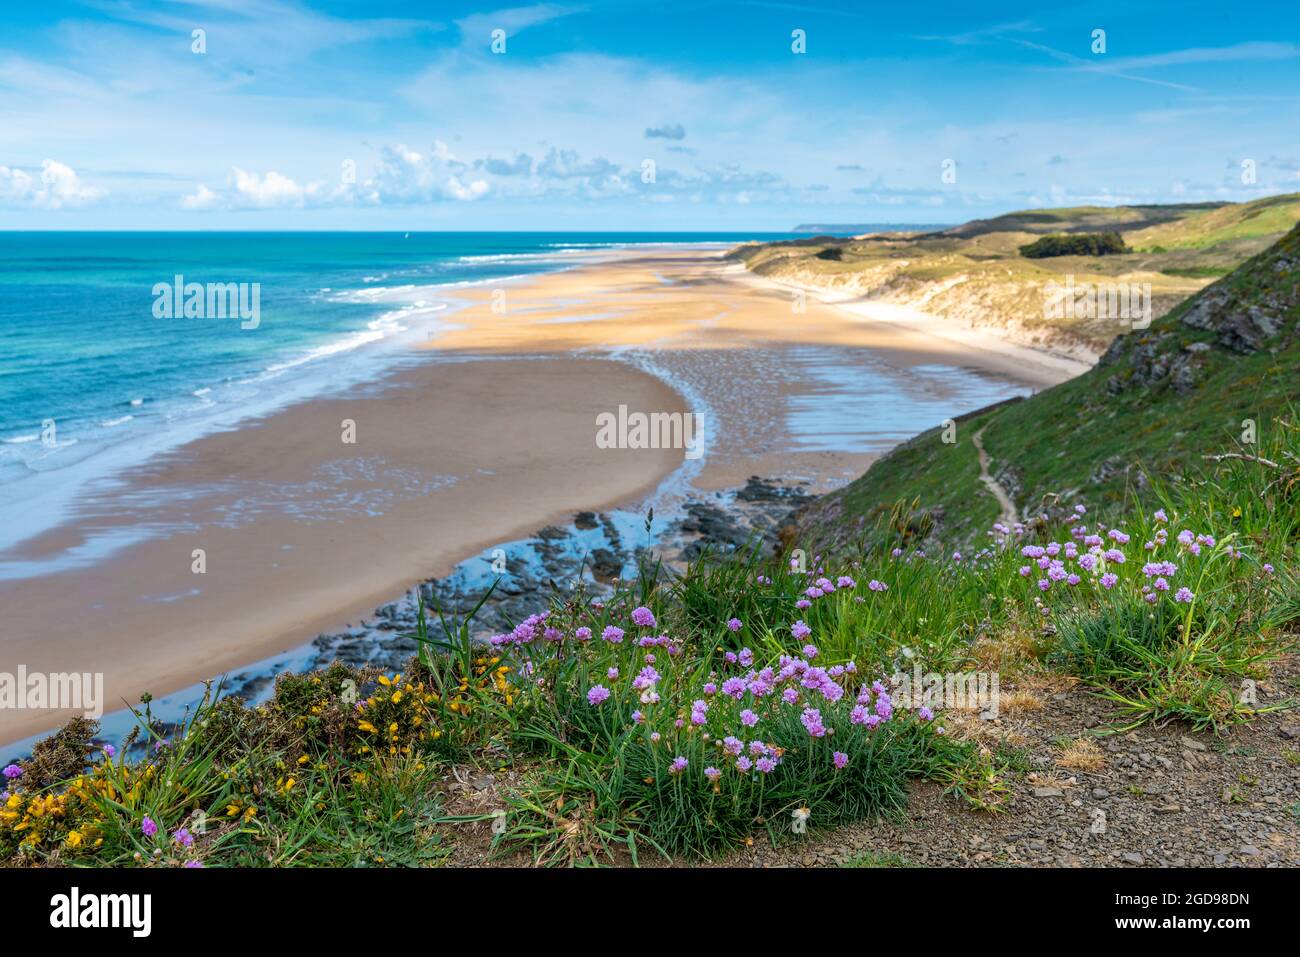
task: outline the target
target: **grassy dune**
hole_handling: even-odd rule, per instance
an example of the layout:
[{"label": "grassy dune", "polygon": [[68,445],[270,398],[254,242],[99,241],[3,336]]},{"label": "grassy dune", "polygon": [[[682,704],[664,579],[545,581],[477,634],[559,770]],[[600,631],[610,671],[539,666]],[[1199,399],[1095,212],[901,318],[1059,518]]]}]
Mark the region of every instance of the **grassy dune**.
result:
[{"label": "grassy dune", "polygon": [[[1065,321],[1044,315],[1045,285],[1051,282],[1150,284],[1153,314],[1158,317],[1283,236],[1300,218],[1300,197],[1291,194],[1242,204],[1197,204],[1173,206],[1081,207],[1018,212],[930,233],[873,235],[847,239],[831,237],[740,247],[732,253],[756,273],[784,282],[842,295],[870,297],[915,306],[963,325],[996,329],[1031,344],[1096,355],[1105,349],[1118,331],[1114,321],[1081,318]],[[1030,260],[1019,249],[1048,234],[1118,231],[1133,252],[1102,257],[1068,256]]]},{"label": "grassy dune", "polygon": [[1127,239],[1137,249],[1155,252],[1173,249],[1199,249],[1246,240],[1267,245],[1300,221],[1300,194],[1286,194],[1241,204],[1230,204],[1192,214],[1187,217],[1129,232]]}]

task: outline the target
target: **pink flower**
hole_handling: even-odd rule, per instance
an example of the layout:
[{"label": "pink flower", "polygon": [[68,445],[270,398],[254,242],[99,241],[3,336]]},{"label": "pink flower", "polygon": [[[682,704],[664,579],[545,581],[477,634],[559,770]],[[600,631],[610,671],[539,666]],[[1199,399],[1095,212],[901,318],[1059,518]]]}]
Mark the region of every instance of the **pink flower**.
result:
[{"label": "pink flower", "polygon": [[826,733],[826,728],[824,727],[821,714],[819,710],[811,708],[805,708],[802,713],[801,717],[801,721],[810,735],[814,737],[823,737]]}]

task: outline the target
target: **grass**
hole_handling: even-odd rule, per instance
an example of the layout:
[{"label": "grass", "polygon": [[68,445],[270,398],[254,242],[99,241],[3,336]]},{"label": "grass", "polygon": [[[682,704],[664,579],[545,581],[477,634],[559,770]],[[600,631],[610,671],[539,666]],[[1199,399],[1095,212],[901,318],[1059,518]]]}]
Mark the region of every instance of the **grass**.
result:
[{"label": "grass", "polygon": [[1127,237],[1131,245],[1148,249],[1202,248],[1236,240],[1266,238],[1271,240],[1288,231],[1300,220],[1300,194],[1293,193],[1269,197],[1245,203],[1228,205],[1195,213],[1185,218],[1153,226],[1132,233]]},{"label": "grass", "polygon": [[1105,758],[1095,741],[1088,738],[1080,737],[1065,743],[1061,748],[1061,753],[1056,762],[1057,766],[1068,770],[1088,772],[1099,772],[1105,765]]},{"label": "grass", "polygon": [[840,862],[840,868],[911,868],[917,866],[898,854],[890,852],[879,852],[865,851],[853,855]]}]

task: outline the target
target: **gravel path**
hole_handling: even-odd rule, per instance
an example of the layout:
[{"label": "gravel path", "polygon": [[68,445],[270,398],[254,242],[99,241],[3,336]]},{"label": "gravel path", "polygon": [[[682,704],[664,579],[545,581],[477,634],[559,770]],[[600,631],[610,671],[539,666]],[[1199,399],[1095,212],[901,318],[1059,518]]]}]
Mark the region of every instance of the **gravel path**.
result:
[{"label": "gravel path", "polygon": [[981,440],[988,422],[972,436],[972,443],[977,451],[980,471],[979,478],[996,498],[1002,510],[1001,521],[1008,526],[1012,526],[1018,522],[1018,512],[1014,502],[1006,490],[991,474],[989,469],[990,459]]}]

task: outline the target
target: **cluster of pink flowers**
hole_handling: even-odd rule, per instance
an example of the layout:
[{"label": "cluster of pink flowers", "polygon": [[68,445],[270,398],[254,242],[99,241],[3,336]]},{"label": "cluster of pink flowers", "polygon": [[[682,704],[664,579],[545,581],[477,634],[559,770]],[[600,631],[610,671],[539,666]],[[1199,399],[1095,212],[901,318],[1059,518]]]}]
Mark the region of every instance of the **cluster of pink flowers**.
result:
[{"label": "cluster of pink flowers", "polygon": [[[1070,527],[1070,541],[1023,545],[1019,552],[1031,562],[1018,568],[1020,577],[1034,578],[1039,591],[1046,592],[1058,585],[1077,586],[1084,581],[1085,574],[1106,590],[1112,590],[1121,580],[1115,568],[1126,564],[1128,557],[1123,548],[1131,543],[1131,536],[1121,529],[1098,526],[1092,531],[1083,523]],[[1194,600],[1194,594],[1187,586],[1175,589],[1171,579],[1179,572],[1179,565],[1167,558],[1147,561],[1141,568],[1146,581],[1140,588],[1144,601],[1155,604],[1161,594],[1172,591],[1174,601],[1187,604]],[[1200,555],[1203,548],[1215,548],[1215,536],[1184,530],[1177,535],[1178,546],[1193,557]],[[1168,531],[1161,526],[1143,547],[1146,552],[1155,552],[1168,544]],[[1153,517],[1162,525],[1169,520],[1164,511],[1159,509]],[[1005,535],[1009,530],[995,526],[993,532]],[[1086,509],[1076,505],[1076,514],[1083,515]]]}]

